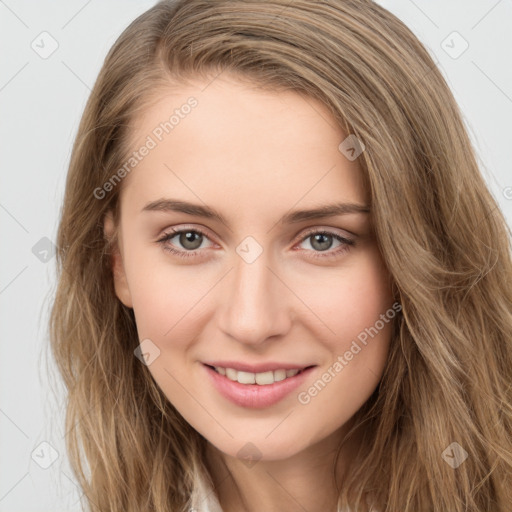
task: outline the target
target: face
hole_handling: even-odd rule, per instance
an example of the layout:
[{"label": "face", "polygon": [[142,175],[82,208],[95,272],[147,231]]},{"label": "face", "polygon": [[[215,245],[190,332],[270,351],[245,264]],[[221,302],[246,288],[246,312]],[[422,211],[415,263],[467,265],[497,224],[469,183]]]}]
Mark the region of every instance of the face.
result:
[{"label": "face", "polygon": [[[372,234],[370,214],[365,209],[369,199],[357,160],[350,160],[337,148],[346,137],[323,104],[294,92],[264,92],[224,74],[210,83],[198,81],[172,89],[134,120],[133,147],[138,160],[122,182],[119,252],[113,257],[116,294],[126,306],[133,308],[142,349],[150,375],[185,419],[222,453],[240,458],[247,449],[258,451],[258,458],[272,460],[288,458],[337,433],[372,394],[382,375],[389,347],[392,299],[389,277]],[[112,218],[106,217],[105,233],[112,234]],[[319,213],[320,208],[338,205],[337,211]]]}]

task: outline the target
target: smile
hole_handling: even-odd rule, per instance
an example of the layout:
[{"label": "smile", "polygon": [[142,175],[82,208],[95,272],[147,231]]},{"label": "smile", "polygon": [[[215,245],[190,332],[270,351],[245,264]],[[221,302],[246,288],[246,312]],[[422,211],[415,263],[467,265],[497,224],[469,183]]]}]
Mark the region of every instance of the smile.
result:
[{"label": "smile", "polygon": [[214,366],[202,363],[202,367],[207,373],[213,386],[221,396],[238,406],[249,408],[267,408],[281,401],[294,390],[304,383],[316,366],[310,366],[302,368],[280,368],[259,372],[249,372],[228,367]]}]

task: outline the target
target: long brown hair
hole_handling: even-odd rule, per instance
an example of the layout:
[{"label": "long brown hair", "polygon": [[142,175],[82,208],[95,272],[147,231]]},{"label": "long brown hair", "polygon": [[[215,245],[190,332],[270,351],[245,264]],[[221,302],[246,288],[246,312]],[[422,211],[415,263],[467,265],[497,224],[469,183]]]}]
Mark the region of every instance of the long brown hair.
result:
[{"label": "long brown hair", "polygon": [[[512,271],[509,230],[497,204],[485,184],[454,97],[431,57],[411,31],[396,17],[370,0],[182,0],[162,1],[133,21],[110,49],[84,111],[72,153],[58,235],[58,285],[50,322],[50,347],[67,389],[66,442],[71,465],[93,511],[185,511],[198,473],[204,471],[205,439],[181,417],[133,353],[139,343],[133,311],[122,304],[115,296],[110,255],[116,239],[105,239],[102,220],[110,210],[118,221],[120,183],[99,200],[96,193],[126,162],[134,116],[172,82],[180,83],[191,77],[215,77],[226,70],[269,90],[292,90],[324,102],[344,132],[356,135],[366,148],[358,159],[369,188],[376,236],[403,309],[396,321],[387,366],[377,389],[356,415],[356,425],[365,425],[365,441],[341,485],[339,503],[364,512],[368,495],[379,512],[430,511],[469,512],[510,512],[512,506]],[[457,467],[447,461],[461,445],[468,457]]]}]

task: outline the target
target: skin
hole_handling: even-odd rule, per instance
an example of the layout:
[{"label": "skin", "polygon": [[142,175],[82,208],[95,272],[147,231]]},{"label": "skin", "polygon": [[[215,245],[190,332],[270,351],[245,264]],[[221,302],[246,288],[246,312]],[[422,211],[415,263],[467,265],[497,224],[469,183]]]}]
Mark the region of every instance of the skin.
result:
[{"label": "skin", "polygon": [[[369,204],[358,161],[349,161],[337,148],[347,135],[340,130],[327,108],[316,100],[293,92],[266,92],[225,73],[210,83],[199,80],[171,88],[134,120],[133,147],[138,149],[158,124],[193,95],[199,104],[135,167],[122,183],[118,250],[113,259],[116,294],[123,303],[134,310],[140,340],[150,339],[161,352],[148,368],[158,385],[186,420],[209,441],[208,463],[224,511],[336,511],[336,494],[332,475],[333,455],[352,418],[373,392],[383,373],[389,349],[391,326],[390,322],[305,406],[296,397],[319,379],[365,328],[372,326],[393,304],[389,277],[372,231],[371,214],[355,213],[285,224],[278,220],[289,211],[342,202]],[[208,382],[201,360],[228,359],[251,362],[278,361],[317,366],[305,384],[273,406],[262,409],[243,408],[228,401]],[[201,229],[207,236],[196,242],[195,256],[184,258],[166,252],[159,240],[172,228]],[[225,217],[226,222],[173,211],[141,211],[147,203],[165,197],[211,206]],[[264,250],[254,262],[248,264],[235,250],[246,236],[252,236]],[[322,229],[355,240],[355,246],[328,258],[344,245],[330,237],[317,243],[308,231]],[[236,454],[250,441],[262,457],[251,467]],[[177,235],[165,244],[187,253],[193,244]],[[342,450],[339,468],[343,468],[357,448],[357,441]],[[105,233],[110,236],[114,228],[111,216],[105,218]]]}]

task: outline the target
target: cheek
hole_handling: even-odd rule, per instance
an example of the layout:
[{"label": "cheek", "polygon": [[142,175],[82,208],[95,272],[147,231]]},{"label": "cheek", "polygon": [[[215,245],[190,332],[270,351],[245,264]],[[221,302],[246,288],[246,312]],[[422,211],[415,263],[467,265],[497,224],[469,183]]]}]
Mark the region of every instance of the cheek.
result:
[{"label": "cheek", "polygon": [[394,313],[392,309],[392,295],[388,271],[385,267],[378,251],[374,249],[366,254],[360,261],[360,266],[352,275],[351,296],[345,305],[345,313],[339,317],[347,320],[337,322],[335,329],[341,332],[343,342],[338,345],[338,353],[344,354],[344,359],[350,362],[351,370],[354,374],[359,371],[359,375],[354,375],[354,379],[361,379],[365,372],[370,382],[380,376],[387,356]]},{"label": "cheek", "polygon": [[219,278],[218,271],[207,265],[185,265],[177,263],[161,249],[142,250],[135,247],[126,261],[126,266],[139,340],[150,339],[160,350],[160,356],[151,367],[152,371],[160,366],[171,370],[173,374],[182,373],[185,361],[200,336],[207,320],[215,310],[210,294]]},{"label": "cheek", "polygon": [[165,266],[160,269],[156,267],[152,270],[144,272],[144,278],[135,280],[132,292],[133,306],[140,336],[153,337],[158,344],[163,343],[174,346],[181,346],[193,333],[186,334],[194,326],[200,307],[200,301],[207,291],[208,287],[205,282],[198,278],[197,273],[185,272],[179,269],[173,271]]},{"label": "cheek", "polygon": [[[315,397],[316,407],[337,407],[333,404],[340,404],[339,414],[345,411],[355,412],[370,395],[379,381],[385,366],[388,354],[393,320],[395,312],[392,308],[393,302],[389,274],[376,248],[358,255],[348,266],[334,270],[327,280],[332,284],[328,287],[328,293],[321,293],[319,286],[313,289],[317,291],[309,296],[311,307],[327,327],[322,330],[322,336],[318,338],[329,353],[329,359],[324,361],[324,368],[328,374],[324,373],[315,389],[311,389],[311,395],[306,389],[305,404],[309,398]],[[323,393],[324,386],[329,389]]]},{"label": "cheek", "polygon": [[[344,314],[339,317],[348,320],[347,324],[350,328],[352,337],[359,334],[375,324],[380,319],[380,315],[385,313],[392,306],[392,298],[389,275],[376,249],[364,255],[349,277],[347,285],[347,293],[344,298]],[[337,327],[343,330],[343,322],[338,322]]]},{"label": "cheek", "polygon": [[388,272],[376,248],[372,248],[366,251],[362,251],[345,265],[315,274],[301,280],[300,292],[317,319],[324,324],[326,336],[322,337],[326,342],[344,351],[345,346],[349,346],[352,339],[375,323],[392,305],[392,296]]},{"label": "cheek", "polygon": [[339,303],[341,307],[337,316],[333,316],[333,330],[337,333],[330,339],[329,346],[332,355],[329,367],[330,373],[323,379],[333,383],[327,393],[323,394],[324,405],[330,403],[334,410],[341,415],[346,412],[354,413],[369,397],[379,382],[385,367],[389,350],[393,321],[396,314],[392,307],[393,303],[389,275],[382,261],[379,253],[375,250],[366,254],[351,271],[345,282],[346,288],[343,292]]}]

